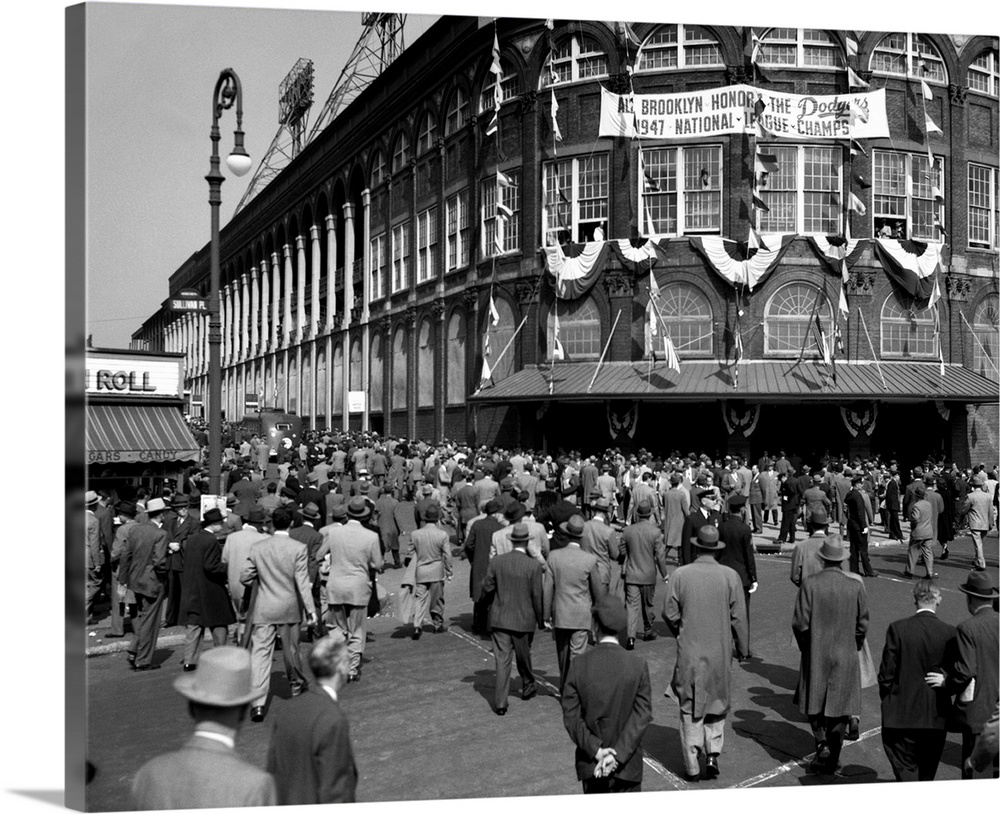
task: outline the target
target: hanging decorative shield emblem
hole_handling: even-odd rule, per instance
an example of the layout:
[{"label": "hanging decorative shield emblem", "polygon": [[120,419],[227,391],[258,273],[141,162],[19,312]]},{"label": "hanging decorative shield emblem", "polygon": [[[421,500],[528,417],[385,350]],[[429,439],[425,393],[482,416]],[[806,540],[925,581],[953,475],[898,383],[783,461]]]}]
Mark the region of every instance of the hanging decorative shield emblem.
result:
[{"label": "hanging decorative shield emblem", "polygon": [[607,401],[607,410],[609,432],[612,440],[616,440],[626,435],[630,438],[634,438],[637,422],[639,402],[615,402]]},{"label": "hanging decorative shield emblem", "polygon": [[863,431],[866,436],[871,436],[876,424],[878,409],[877,401],[866,405],[859,405],[857,409],[841,406],[840,410],[845,425],[853,438]]},{"label": "hanging decorative shield emblem", "polygon": [[741,401],[721,401],[721,407],[724,421],[729,435],[733,435],[736,431],[740,431],[744,437],[749,437],[755,429],[760,415],[760,404],[746,404]]}]

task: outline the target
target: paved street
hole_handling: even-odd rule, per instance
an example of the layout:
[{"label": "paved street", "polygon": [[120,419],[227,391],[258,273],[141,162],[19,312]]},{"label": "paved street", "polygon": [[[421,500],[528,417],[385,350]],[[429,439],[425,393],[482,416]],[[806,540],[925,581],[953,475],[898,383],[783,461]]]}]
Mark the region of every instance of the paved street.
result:
[{"label": "paved street", "polygon": [[[409,628],[388,615],[371,620],[362,681],[341,689],[359,770],[358,801],[568,794],[581,792],[573,770],[573,747],[564,729],[555,686],[558,674],[554,642],[547,631],[536,634],[532,657],[543,684],[537,698],[523,703],[516,694],[520,682],[515,678],[508,716],[499,719],[492,713],[493,663],[489,640],[470,635],[471,603],[468,597],[468,562],[461,561],[446,591],[448,632],[411,641]],[[813,743],[808,724],[792,704],[799,655],[791,640],[790,624],[796,588],[788,580],[788,555],[757,556],[759,587],[751,601],[751,661],[733,667],[734,704],[727,723],[720,779],[693,785],[699,788],[807,786],[828,781],[805,774]],[[181,672],[181,655],[175,629],[164,633],[155,659],[164,669],[140,674],[129,672],[120,640],[109,648],[95,635],[87,639],[91,651],[116,650],[88,658],[90,759],[99,771],[89,787],[89,809],[129,810],[129,787],[136,769],[151,756],[180,746],[191,730],[184,703],[170,685]],[[664,697],[675,659],[675,643],[659,620],[657,641],[637,643],[636,650],[649,662],[653,693],[653,719],[643,743],[647,758],[643,790],[691,789],[681,777],[677,703]],[[877,666],[889,622],[913,612],[910,581],[902,579],[906,547],[884,545],[871,549],[872,563],[882,577],[865,581],[871,613],[870,648]],[[862,740],[847,744],[842,756],[843,776],[831,782],[841,784],[893,780],[879,737],[880,712],[877,687],[863,689]],[[952,558],[936,564],[944,597],[939,616],[954,625],[966,617],[965,596],[957,589],[971,568],[971,541],[962,537],[951,544]],[[289,700],[278,654],[272,688],[276,696],[264,724],[248,723],[239,737],[238,751],[256,765],[264,766],[273,713]],[[950,734],[937,779],[959,779],[959,737]],[[987,562],[990,575],[997,580],[997,537],[987,539]],[[396,592],[402,571],[388,571],[379,579],[390,592]],[[664,589],[658,585],[656,607],[660,611]]]}]

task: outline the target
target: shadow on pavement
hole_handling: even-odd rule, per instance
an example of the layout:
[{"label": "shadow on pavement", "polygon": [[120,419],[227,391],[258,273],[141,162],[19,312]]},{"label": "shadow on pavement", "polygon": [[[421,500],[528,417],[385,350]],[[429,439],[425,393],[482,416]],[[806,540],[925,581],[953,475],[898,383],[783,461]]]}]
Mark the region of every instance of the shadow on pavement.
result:
[{"label": "shadow on pavement", "polygon": [[771,663],[767,663],[757,659],[743,661],[740,665],[744,671],[761,677],[773,686],[793,693],[798,683],[798,670]]},{"label": "shadow on pavement", "polygon": [[837,775],[833,776],[819,774],[805,773],[797,781],[803,786],[839,785],[844,784],[890,782],[886,779],[880,779],[875,769],[857,764],[842,765]]},{"label": "shadow on pavement", "polygon": [[642,740],[642,747],[645,755],[655,760],[670,771],[682,776],[685,771],[680,742],[679,730],[656,724],[650,724],[647,728]]},{"label": "shadow on pavement", "polygon": [[779,763],[783,763],[796,759],[811,752],[814,744],[811,732],[787,722],[768,720],[763,713],[755,710],[735,710],[732,730],[741,737],[754,741],[760,745],[772,759]]},{"label": "shadow on pavement", "polygon": [[[491,709],[494,697],[495,685],[495,670],[478,670],[473,675],[465,677],[461,679],[462,683],[471,684],[472,688],[488,703]],[[511,687],[513,691],[514,680],[512,678]]]}]

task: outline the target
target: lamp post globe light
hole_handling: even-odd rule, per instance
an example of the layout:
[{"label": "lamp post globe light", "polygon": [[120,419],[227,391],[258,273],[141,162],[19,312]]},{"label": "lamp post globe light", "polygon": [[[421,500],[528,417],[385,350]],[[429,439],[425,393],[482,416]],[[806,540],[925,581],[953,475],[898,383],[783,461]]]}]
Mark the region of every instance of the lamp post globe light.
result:
[{"label": "lamp post globe light", "polygon": [[242,130],[242,90],[239,78],[233,69],[227,67],[220,74],[214,89],[211,132],[212,150],[209,173],[206,177],[210,190],[209,198],[211,217],[209,322],[208,342],[209,348],[209,372],[208,417],[210,494],[219,495],[221,490],[221,437],[222,425],[221,390],[220,255],[219,212],[221,204],[221,187],[224,177],[221,172],[218,147],[220,139],[219,120],[223,111],[235,106],[237,122],[234,134],[234,147],[226,162],[229,169],[236,176],[244,176],[251,167],[251,160],[244,147],[244,134]]}]

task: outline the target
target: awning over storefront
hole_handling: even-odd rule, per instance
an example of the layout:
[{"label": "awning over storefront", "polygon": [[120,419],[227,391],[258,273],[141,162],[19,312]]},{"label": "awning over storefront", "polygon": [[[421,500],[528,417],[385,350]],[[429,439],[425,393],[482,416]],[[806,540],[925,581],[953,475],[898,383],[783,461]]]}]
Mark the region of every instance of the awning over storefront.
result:
[{"label": "awning over storefront", "polygon": [[879,366],[869,362],[837,362],[835,368],[817,361],[752,361],[741,361],[737,377],[732,366],[715,361],[682,361],[679,374],[668,368],[665,362],[615,362],[603,364],[592,387],[587,391],[597,366],[596,362],[562,363],[528,367],[469,397],[471,403],[489,403],[519,401],[632,399],[696,401],[700,400],[743,399],[764,402],[835,401],[944,401],[970,403],[998,402],[998,384],[960,365],[946,365],[943,377],[938,362],[881,362]]},{"label": "awning over storefront", "polygon": [[147,463],[171,461],[196,461],[200,459],[200,448],[184,420],[180,410],[175,407],[150,405],[87,405],[87,441],[88,463]]}]

